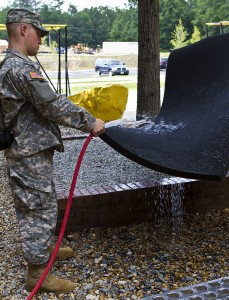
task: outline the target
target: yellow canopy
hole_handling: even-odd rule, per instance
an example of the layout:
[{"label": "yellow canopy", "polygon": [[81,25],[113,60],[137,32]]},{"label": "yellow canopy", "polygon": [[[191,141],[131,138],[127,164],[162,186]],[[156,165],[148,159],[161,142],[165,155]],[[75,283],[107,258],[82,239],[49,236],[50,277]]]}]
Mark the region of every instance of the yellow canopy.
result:
[{"label": "yellow canopy", "polygon": [[228,26],[229,25],[229,21],[221,21],[221,24],[224,25]]},{"label": "yellow canopy", "polygon": [[210,23],[206,23],[206,25],[211,26],[220,26],[221,24],[221,22],[208,22]]},{"label": "yellow canopy", "polygon": [[47,29],[47,30],[51,31],[52,30],[56,30],[67,27],[67,25],[63,24],[43,24],[41,25]]},{"label": "yellow canopy", "polygon": [[210,22],[206,23],[206,25],[211,26],[229,26],[229,21],[221,21],[219,22]]},{"label": "yellow canopy", "polygon": [[0,24],[0,30],[6,30],[6,26],[4,24]]},{"label": "yellow canopy", "polygon": [[[67,25],[63,24],[42,24],[42,26],[46,28],[46,29],[50,31],[53,30],[59,30],[59,29],[67,27]],[[5,24],[0,24],[0,30],[6,30],[6,28]]]}]

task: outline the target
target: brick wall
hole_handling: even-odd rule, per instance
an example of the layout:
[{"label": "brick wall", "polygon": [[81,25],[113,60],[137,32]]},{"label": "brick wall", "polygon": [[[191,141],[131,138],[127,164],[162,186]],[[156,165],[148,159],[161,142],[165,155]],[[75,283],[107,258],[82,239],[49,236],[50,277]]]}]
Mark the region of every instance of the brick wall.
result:
[{"label": "brick wall", "polygon": [[[171,199],[175,191],[175,197],[181,197],[185,212],[189,213],[210,211],[216,209],[220,210],[225,208],[229,208],[229,177],[226,177],[223,182],[201,181],[172,177],[160,181],[138,182],[108,186],[104,186],[92,188],[80,189],[75,190],[67,225],[66,232],[79,232],[86,228],[97,227],[113,227],[131,224],[132,223],[147,221],[153,222],[157,221],[161,201],[168,201],[167,206],[171,205]],[[63,219],[69,192],[64,189],[59,183],[56,183],[56,187],[58,198],[59,211],[58,216],[57,233],[58,233]]]}]

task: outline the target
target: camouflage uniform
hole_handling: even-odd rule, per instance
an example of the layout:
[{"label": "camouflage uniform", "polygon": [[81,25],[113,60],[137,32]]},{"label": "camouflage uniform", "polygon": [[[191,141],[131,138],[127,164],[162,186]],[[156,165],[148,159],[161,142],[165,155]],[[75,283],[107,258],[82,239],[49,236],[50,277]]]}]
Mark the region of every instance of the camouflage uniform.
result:
[{"label": "camouflage uniform", "polygon": [[96,119],[83,109],[76,106],[64,95],[57,94],[51,88],[49,84],[40,71],[38,65],[27,57],[15,50],[9,49],[6,56],[13,56],[6,60],[0,71],[0,93],[5,126],[13,125],[12,131],[14,136],[13,144],[5,152],[10,183],[14,197],[16,214],[18,219],[22,242],[22,246],[25,259],[32,264],[41,264],[47,262],[49,255],[47,249],[54,234],[57,216],[57,204],[55,190],[53,180],[53,158],[54,150],[63,151],[63,145],[58,124],[73,128],[87,132],[91,132]]}]

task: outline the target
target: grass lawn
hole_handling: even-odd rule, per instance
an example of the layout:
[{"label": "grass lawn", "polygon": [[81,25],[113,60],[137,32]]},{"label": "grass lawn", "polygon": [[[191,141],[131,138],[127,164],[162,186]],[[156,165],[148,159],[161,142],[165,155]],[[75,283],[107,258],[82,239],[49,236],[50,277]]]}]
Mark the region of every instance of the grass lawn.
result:
[{"label": "grass lawn", "polygon": [[101,82],[90,83],[92,82],[84,82],[82,83],[79,82],[75,83],[70,83],[71,93],[74,94],[81,92],[86,89],[90,89],[95,87],[98,86],[104,86],[108,84],[116,84],[114,83],[120,84],[126,87],[130,90],[136,90],[137,88],[137,83],[135,82]]},{"label": "grass lawn", "polygon": [[[137,88],[137,80],[136,76],[130,76],[132,75],[128,76],[113,76],[115,77],[104,76],[91,78],[71,79],[69,80],[71,93],[72,95],[81,92],[86,89],[90,89],[99,86],[103,86],[111,84],[120,84],[128,88],[128,90],[136,90]],[[161,78],[160,87],[164,87],[165,83],[164,78]],[[51,79],[55,87],[56,81]],[[62,83],[62,86],[65,87],[65,83]]]}]

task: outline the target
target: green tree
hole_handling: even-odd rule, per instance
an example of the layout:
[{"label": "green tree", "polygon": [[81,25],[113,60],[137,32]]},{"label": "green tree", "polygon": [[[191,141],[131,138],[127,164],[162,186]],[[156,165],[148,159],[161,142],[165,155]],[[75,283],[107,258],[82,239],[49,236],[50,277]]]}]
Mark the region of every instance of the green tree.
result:
[{"label": "green tree", "polygon": [[172,45],[174,50],[175,49],[180,48],[185,46],[189,43],[188,42],[187,38],[188,34],[184,27],[181,19],[179,19],[179,23],[175,26],[175,29],[172,34],[172,40],[170,42]]},{"label": "green tree", "polygon": [[196,42],[200,40],[201,39],[200,35],[200,31],[197,26],[194,26],[194,28],[190,41],[191,44]]},{"label": "green tree", "polygon": [[52,0],[50,4],[50,7],[55,9],[59,11],[61,11],[61,7],[64,3],[64,0]]},{"label": "green tree", "polygon": [[69,13],[70,17],[76,15],[78,11],[76,6],[75,6],[71,4],[70,4],[68,8],[68,15]]},{"label": "green tree", "polygon": [[130,9],[132,7],[133,8],[137,8],[138,6],[138,0],[128,0],[128,4],[127,5]]},{"label": "green tree", "polygon": [[138,9],[131,6],[127,9],[123,10],[120,10],[117,14],[117,16],[114,21],[112,25],[112,28],[109,34],[109,40],[114,41],[137,41],[138,37]]},{"label": "green tree", "polygon": [[[193,10],[195,14],[195,18],[193,18],[192,23],[199,28],[202,37],[206,34],[206,23],[211,22],[217,22],[221,21],[228,20],[229,16],[229,4],[228,0],[207,0],[209,1],[203,0],[192,0],[192,4]],[[216,28],[211,28],[214,29]]]},{"label": "green tree", "polygon": [[[138,37],[138,4],[139,0],[128,0],[124,9],[115,8],[111,9],[107,6],[96,8],[87,9],[87,12],[78,11],[77,6],[70,5],[67,13],[60,10],[64,0],[52,0],[51,5],[44,4],[43,0],[12,0],[8,2],[8,7],[0,10],[0,19],[2,14],[2,22],[4,25],[5,19],[5,15],[9,8],[14,7],[24,7],[41,13],[43,23],[64,23],[68,25],[68,36],[69,44],[73,44],[80,40],[84,43],[92,44],[94,47],[104,41],[112,40],[129,41],[136,41]],[[194,26],[197,26],[200,32],[200,37],[204,37],[206,33],[206,22],[217,22],[229,19],[229,0],[160,0],[160,51],[169,51],[171,46],[170,41],[171,35],[179,19],[182,19],[184,27],[190,36],[195,32]],[[209,30],[219,34],[219,27],[212,26]],[[5,36],[5,32],[0,32],[1,37]]]},{"label": "green tree", "polygon": [[1,10],[0,11],[0,22],[1,24],[5,24],[6,18],[7,13],[10,8],[10,6],[8,6],[6,7]]},{"label": "green tree", "polygon": [[[11,7],[6,7],[0,11],[0,22],[1,24],[5,24],[6,17],[7,13],[10,8]],[[7,40],[8,38],[5,30],[1,30],[3,31],[0,31],[0,39]]]},{"label": "green tree", "polygon": [[[67,21],[68,19],[68,13],[66,12],[61,12],[54,8],[52,8],[44,4],[40,10],[41,19],[43,24],[57,24],[68,25]],[[47,44],[51,44],[54,40],[55,41],[58,43],[59,43],[59,34],[58,36],[59,32],[61,37],[60,40],[60,46],[63,47],[65,46],[64,33],[63,34],[64,29],[60,29],[60,31],[52,30],[50,32],[49,39],[49,43]]]},{"label": "green tree", "polygon": [[108,40],[108,35],[111,30],[112,24],[115,18],[116,14],[116,10],[111,9],[107,7],[99,6],[101,7],[92,7],[89,9],[85,9],[81,11],[77,12],[77,7],[71,6],[69,7],[69,11],[71,14],[66,21],[68,25],[68,39],[70,45],[75,45],[78,43],[83,43],[88,45],[91,47],[95,48],[99,45],[102,45],[102,42]]},{"label": "green tree", "polygon": [[184,20],[183,23],[189,35],[190,34],[191,35],[193,28],[192,20],[194,19],[194,15],[191,4],[189,1],[183,0],[160,0],[160,49],[163,51],[169,51],[171,46],[170,43],[171,31],[172,33],[179,19],[180,19]]},{"label": "green tree", "polygon": [[26,8],[31,10],[34,11],[38,12],[43,4],[43,1],[41,0],[14,0],[10,6],[13,7]]},{"label": "green tree", "polygon": [[117,9],[111,9],[107,7],[102,6],[97,8],[93,8],[90,10],[91,14],[91,18],[92,30],[91,34],[92,34],[91,46],[95,48],[98,45],[102,45],[102,41],[107,41],[109,38],[109,32],[111,31],[112,25],[116,17],[117,11]]}]

